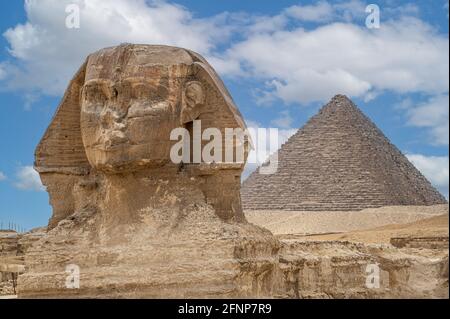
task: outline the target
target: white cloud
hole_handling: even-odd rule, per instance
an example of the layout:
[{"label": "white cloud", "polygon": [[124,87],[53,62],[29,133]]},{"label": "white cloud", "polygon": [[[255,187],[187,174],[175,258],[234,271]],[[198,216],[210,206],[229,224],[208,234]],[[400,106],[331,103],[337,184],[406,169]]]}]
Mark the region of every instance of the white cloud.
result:
[{"label": "white cloud", "polygon": [[300,20],[305,21],[316,21],[314,22],[329,21],[333,17],[334,9],[327,1],[320,1],[313,5],[304,5],[306,6],[297,5],[290,7],[285,11],[287,15]]},{"label": "white cloud", "polygon": [[7,179],[6,175],[2,172],[0,170],[0,181],[6,180]]},{"label": "white cloud", "polygon": [[40,191],[44,191],[45,187],[43,186],[38,173],[32,166],[22,166],[24,167],[20,167],[17,173],[17,180],[14,185],[19,189],[24,190]]},{"label": "white cloud", "polygon": [[406,154],[407,157],[426,178],[448,198],[449,186],[449,156],[426,156],[419,154]]},{"label": "white cloud", "polygon": [[414,106],[414,102],[412,98],[408,97],[401,100],[401,101],[395,104],[394,103],[394,108],[402,111],[410,109]]},{"label": "white cloud", "polygon": [[388,6],[386,7],[384,6],[380,8],[382,16],[383,17],[387,15],[388,16],[408,15],[411,16],[419,16],[421,11],[418,5],[417,4],[409,3],[405,3],[401,5],[395,4],[392,5],[394,6]]},{"label": "white cloud", "polygon": [[284,15],[301,21],[323,23],[333,21],[344,21],[349,22],[357,18],[364,17],[366,5],[364,2],[357,0],[346,1],[330,3],[329,1],[323,1],[323,0],[311,5],[295,5],[288,8],[283,11]]},{"label": "white cloud", "polygon": [[[125,42],[175,45],[192,49],[206,56],[222,75],[252,77],[265,83],[259,97],[260,101],[273,102],[277,97],[289,103],[306,103],[327,100],[338,92],[354,97],[365,97],[367,101],[386,89],[401,93],[420,92],[431,94],[440,94],[448,92],[448,36],[437,34],[433,28],[418,18],[400,16],[416,12],[415,6],[406,6],[407,11],[391,12],[397,19],[383,18],[381,29],[368,30],[362,21],[354,22],[356,17],[365,17],[365,3],[358,0],[336,2],[320,1],[312,5],[298,5],[289,7],[272,16],[260,16],[242,13],[224,13],[208,18],[195,18],[189,10],[181,6],[163,1],[127,0],[26,0],[25,5],[27,21],[7,30],[4,34],[10,45],[10,52],[18,63],[2,63],[0,69],[0,75],[6,78],[8,87],[61,95],[70,78],[86,56],[97,49]],[[79,3],[81,11],[81,29],[69,29],[65,27],[65,6],[69,3]],[[303,21],[313,21],[325,23],[309,30],[301,27]],[[232,34],[243,40],[236,42],[230,41]],[[219,47],[224,54],[217,53]]]},{"label": "white cloud", "polygon": [[[218,44],[227,39],[232,27],[225,24],[228,16],[224,14],[205,19],[195,19],[186,8],[162,1],[128,0],[25,0],[27,22],[8,29],[4,34],[10,45],[10,52],[20,63],[16,65],[7,65],[2,71],[8,73],[8,84],[10,88],[21,89],[36,89],[47,94],[61,94],[65,88],[68,81],[87,55],[101,48],[120,44],[124,42],[174,45],[192,49],[206,55]],[[80,29],[68,29],[65,25],[65,6],[70,3],[78,4],[80,8]]]},{"label": "white cloud", "polygon": [[246,27],[240,30],[249,34],[271,32],[276,31],[281,29],[285,27],[289,21],[288,16],[284,13],[273,16],[255,16],[247,15],[242,24]]},{"label": "white cloud", "polygon": [[427,102],[417,106],[408,110],[408,124],[419,127],[431,128],[431,143],[437,145],[449,145],[449,95],[447,94],[431,97]]},{"label": "white cloud", "polygon": [[271,121],[271,124],[275,126],[283,129],[287,129],[291,128],[293,121],[293,119],[287,110],[280,112],[280,116]]},{"label": "white cloud", "polygon": [[232,46],[226,53],[226,59],[241,63],[241,73],[267,82],[266,89],[262,95],[265,100],[271,100],[268,94],[281,99],[288,103],[296,102],[303,103],[327,100],[337,93],[342,93],[354,97],[370,97],[383,91],[388,90],[399,93],[422,92],[430,94],[439,94],[448,92],[448,55],[449,51],[448,36],[437,34],[431,26],[414,17],[401,17],[397,19],[383,22],[381,29],[369,30],[363,24],[343,23],[333,23],[320,26],[314,29],[306,30],[300,27],[291,29],[284,28],[273,32],[252,34],[246,39]]},{"label": "white cloud", "polygon": [[5,78],[6,78],[7,73],[5,69],[6,67],[7,66],[3,63],[0,63],[0,80],[4,79]]}]

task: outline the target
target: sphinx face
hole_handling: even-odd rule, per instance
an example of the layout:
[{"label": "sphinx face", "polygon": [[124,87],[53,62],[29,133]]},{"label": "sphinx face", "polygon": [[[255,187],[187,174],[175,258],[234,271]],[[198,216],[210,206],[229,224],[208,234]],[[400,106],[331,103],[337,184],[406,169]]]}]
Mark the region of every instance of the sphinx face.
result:
[{"label": "sphinx face", "polygon": [[82,89],[81,100],[81,125],[82,137],[87,157],[91,165],[100,171],[115,172],[138,170],[143,167],[152,167],[165,164],[170,160],[170,149],[172,145],[170,138],[170,132],[179,125],[179,114],[178,110],[181,96],[182,79],[171,75],[170,67],[150,65],[149,66],[132,64],[112,67],[110,62],[98,59],[86,68],[86,81]]}]

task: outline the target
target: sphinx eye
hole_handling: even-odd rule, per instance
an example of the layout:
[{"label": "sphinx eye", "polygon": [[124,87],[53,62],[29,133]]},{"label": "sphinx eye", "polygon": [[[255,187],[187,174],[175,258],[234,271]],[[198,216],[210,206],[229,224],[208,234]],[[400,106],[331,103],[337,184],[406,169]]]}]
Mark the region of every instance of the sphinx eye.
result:
[{"label": "sphinx eye", "polygon": [[83,92],[83,99],[87,102],[101,102],[105,100],[106,98],[104,91],[102,87],[98,85],[89,85],[84,87]]}]

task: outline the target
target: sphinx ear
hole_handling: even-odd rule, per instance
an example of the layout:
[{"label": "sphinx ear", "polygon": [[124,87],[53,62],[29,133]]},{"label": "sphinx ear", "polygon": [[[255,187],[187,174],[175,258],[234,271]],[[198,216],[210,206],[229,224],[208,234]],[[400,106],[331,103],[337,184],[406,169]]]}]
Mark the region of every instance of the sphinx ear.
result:
[{"label": "sphinx ear", "polygon": [[203,86],[201,82],[197,81],[189,81],[185,86],[183,93],[182,105],[181,114],[181,124],[185,124],[193,121],[197,119],[200,115],[204,106],[205,102],[205,94]]}]

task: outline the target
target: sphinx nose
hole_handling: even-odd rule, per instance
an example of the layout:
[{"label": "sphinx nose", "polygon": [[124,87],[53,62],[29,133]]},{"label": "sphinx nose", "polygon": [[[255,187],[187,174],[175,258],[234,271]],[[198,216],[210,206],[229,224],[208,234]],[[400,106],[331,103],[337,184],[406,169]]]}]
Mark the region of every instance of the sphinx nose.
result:
[{"label": "sphinx nose", "polygon": [[103,128],[108,129],[120,129],[124,127],[124,124],[122,123],[123,119],[118,113],[112,110],[103,110],[100,115],[100,121]]}]

